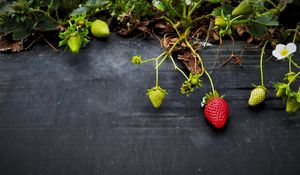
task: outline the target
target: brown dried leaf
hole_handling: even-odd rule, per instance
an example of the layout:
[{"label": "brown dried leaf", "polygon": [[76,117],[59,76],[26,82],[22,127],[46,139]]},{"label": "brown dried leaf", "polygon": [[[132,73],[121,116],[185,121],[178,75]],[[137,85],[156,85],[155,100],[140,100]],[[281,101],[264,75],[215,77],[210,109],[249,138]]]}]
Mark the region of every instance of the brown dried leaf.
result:
[{"label": "brown dried leaf", "polygon": [[171,48],[179,39],[180,38],[174,37],[176,38],[164,37],[161,41],[161,43],[164,49],[165,48],[167,50]]},{"label": "brown dried leaf", "polygon": [[237,32],[239,36],[243,36],[244,33],[247,32],[247,31],[246,27],[239,25],[238,25],[236,29]]},{"label": "brown dried leaf", "polygon": [[231,55],[231,58],[233,62],[237,65],[241,65],[241,57],[238,55]]},{"label": "brown dried leaf", "polygon": [[21,41],[17,41],[13,42],[6,39],[3,34],[0,34],[0,52],[5,52],[9,51],[14,52],[19,52],[24,50],[23,43]]},{"label": "brown dried leaf", "polygon": [[200,72],[202,71],[200,66],[199,65],[199,61],[196,56],[197,55],[192,54],[191,51],[185,51],[183,54],[178,56],[178,59],[182,61],[190,72],[194,74],[202,73]]}]

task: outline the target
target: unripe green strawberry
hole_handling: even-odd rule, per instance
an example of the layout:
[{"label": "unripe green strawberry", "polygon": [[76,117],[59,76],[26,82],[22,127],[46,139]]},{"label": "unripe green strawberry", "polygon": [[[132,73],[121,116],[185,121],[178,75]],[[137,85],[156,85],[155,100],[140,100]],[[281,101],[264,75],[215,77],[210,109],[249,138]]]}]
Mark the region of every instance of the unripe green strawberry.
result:
[{"label": "unripe green strawberry", "polygon": [[257,86],[256,88],[251,91],[250,97],[248,101],[248,104],[251,106],[255,106],[263,102],[266,98],[267,91],[266,90],[263,86]]},{"label": "unripe green strawberry", "polygon": [[283,88],[278,88],[276,93],[276,97],[279,97],[277,98],[282,97],[285,95],[285,90],[287,89]]},{"label": "unripe green strawberry", "polygon": [[227,26],[226,22],[224,18],[220,16],[217,16],[215,19],[215,26],[216,26],[224,28]]},{"label": "unripe green strawberry", "polygon": [[274,8],[269,10],[272,14],[274,14],[275,15],[279,13],[280,11],[278,9]]},{"label": "unripe green strawberry", "polygon": [[288,98],[287,100],[286,107],[286,112],[291,113],[293,113],[297,111],[300,107],[300,103],[299,103],[294,99],[292,99]]},{"label": "unripe green strawberry", "polygon": [[191,84],[195,86],[199,84],[200,80],[197,78],[193,78],[195,77],[191,78]]},{"label": "unripe green strawberry", "polygon": [[81,39],[80,35],[76,34],[76,35],[70,37],[67,42],[70,49],[73,54],[77,54],[79,52],[81,45]]},{"label": "unripe green strawberry", "polygon": [[83,20],[78,20],[76,23],[77,26],[81,26],[82,28],[85,24],[85,21]]},{"label": "unripe green strawberry", "polygon": [[24,2],[15,2],[12,4],[12,8],[16,11],[20,11],[18,12],[25,10],[26,6]]},{"label": "unripe green strawberry", "polygon": [[295,78],[294,80],[295,74],[291,74],[287,76],[287,81],[289,82],[295,80]]},{"label": "unripe green strawberry", "polygon": [[95,36],[99,38],[105,38],[109,36],[110,32],[109,28],[106,22],[99,20],[95,20],[95,21],[91,23],[91,33]]},{"label": "unripe green strawberry", "polygon": [[250,4],[250,0],[243,0],[232,12],[232,16],[247,15],[251,14],[253,12],[253,8],[251,2]]},{"label": "unripe green strawberry", "polygon": [[159,108],[161,105],[167,93],[165,89],[163,89],[159,86],[155,86],[157,87],[154,87],[150,89],[148,89],[147,95],[148,95],[151,102],[155,108]]}]

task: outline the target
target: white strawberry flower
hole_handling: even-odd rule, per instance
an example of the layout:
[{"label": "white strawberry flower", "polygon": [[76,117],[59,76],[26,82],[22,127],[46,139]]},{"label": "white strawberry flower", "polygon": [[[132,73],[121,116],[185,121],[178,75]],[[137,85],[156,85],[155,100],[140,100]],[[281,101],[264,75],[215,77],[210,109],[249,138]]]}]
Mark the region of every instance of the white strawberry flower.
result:
[{"label": "white strawberry flower", "polygon": [[293,43],[288,43],[287,45],[281,44],[276,45],[275,51],[274,49],[272,53],[273,55],[273,56],[277,58],[279,60],[283,59],[287,57],[291,54],[295,52],[296,52],[296,45]]},{"label": "white strawberry flower", "polygon": [[191,0],[185,0],[186,5],[190,5],[191,4]]}]

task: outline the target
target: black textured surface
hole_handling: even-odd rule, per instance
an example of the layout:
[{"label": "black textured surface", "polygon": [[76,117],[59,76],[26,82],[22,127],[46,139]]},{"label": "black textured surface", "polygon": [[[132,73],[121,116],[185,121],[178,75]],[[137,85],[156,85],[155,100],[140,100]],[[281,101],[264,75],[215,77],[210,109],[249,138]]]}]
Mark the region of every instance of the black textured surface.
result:
[{"label": "black textured surface", "polygon": [[[204,121],[200,104],[202,95],[210,90],[206,79],[204,79],[205,86],[188,98],[180,94],[179,88],[183,80],[182,76],[174,70],[170,61],[162,65],[160,72],[160,85],[168,90],[168,95],[161,109],[155,110],[145,96],[146,89],[154,86],[155,77],[153,63],[137,66],[132,65],[130,61],[131,55],[141,55],[145,57],[154,57],[160,54],[161,49],[157,41],[125,39],[112,35],[107,42],[95,41],[87,48],[82,50],[78,56],[74,56],[67,52],[54,53],[48,46],[35,46],[32,50],[17,54],[0,54],[0,175],[91,175],[95,174],[106,175],[176,175],[237,174],[242,175],[262,174],[267,175],[300,174],[300,118],[299,114],[289,115],[285,113],[283,103],[275,98],[272,89],[266,103],[259,109],[248,109],[247,100],[252,83],[259,84],[259,49],[248,49],[243,53],[243,66],[236,66],[231,63],[213,71],[213,78],[220,93],[225,94],[230,106],[229,122],[224,130],[216,131]],[[281,78],[287,66],[282,62],[277,62],[272,59],[265,63],[268,87]],[[216,57],[217,47],[210,47],[201,53],[208,67],[212,67]],[[229,41],[221,50],[217,65],[221,64],[232,53]],[[241,51],[242,43],[238,43],[237,51]]]}]

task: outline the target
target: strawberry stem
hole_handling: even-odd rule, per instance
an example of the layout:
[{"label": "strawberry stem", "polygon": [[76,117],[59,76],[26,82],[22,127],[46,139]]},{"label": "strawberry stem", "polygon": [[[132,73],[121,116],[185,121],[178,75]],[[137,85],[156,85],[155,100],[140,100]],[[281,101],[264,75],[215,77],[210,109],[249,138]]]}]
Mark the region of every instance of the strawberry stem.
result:
[{"label": "strawberry stem", "polygon": [[293,72],[292,71],[292,59],[291,54],[288,58],[289,62],[289,73]]},{"label": "strawberry stem", "polygon": [[201,72],[200,76],[202,76],[204,72],[203,69],[204,71],[204,65],[201,57],[200,56],[194,49],[190,44],[186,38],[185,37],[185,42],[188,48],[191,50],[192,54],[196,55],[196,56],[198,59],[200,63],[201,67]]},{"label": "strawberry stem", "polygon": [[210,82],[213,94],[215,94],[215,91],[213,82],[211,77],[209,73],[205,70],[205,74],[206,74]]},{"label": "strawberry stem", "polygon": [[156,87],[158,87],[158,79],[159,81],[158,69],[157,64],[158,66],[158,59],[156,59]]},{"label": "strawberry stem", "polygon": [[260,61],[260,70],[261,82],[261,86],[264,87],[264,79],[263,64],[263,58],[265,53],[265,49],[267,44],[269,41],[267,40],[264,45],[261,52]]},{"label": "strawberry stem", "polygon": [[[158,69],[160,65],[164,62],[168,55],[166,54],[160,62],[156,65],[156,69]],[[158,61],[158,60],[157,59],[157,61]]]},{"label": "strawberry stem", "polygon": [[175,68],[176,69],[184,75],[184,76],[188,81],[189,77],[176,65],[176,64],[173,57],[172,56],[171,54],[170,57]]}]

